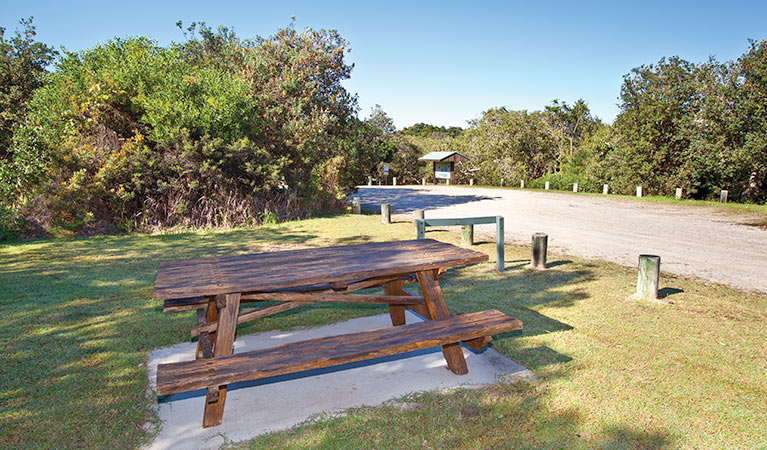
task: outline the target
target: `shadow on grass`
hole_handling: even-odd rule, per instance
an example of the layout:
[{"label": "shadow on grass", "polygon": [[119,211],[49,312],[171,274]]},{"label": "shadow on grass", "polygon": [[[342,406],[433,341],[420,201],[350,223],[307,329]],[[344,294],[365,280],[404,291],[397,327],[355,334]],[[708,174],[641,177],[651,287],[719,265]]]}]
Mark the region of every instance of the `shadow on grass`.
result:
[{"label": "shadow on grass", "polygon": [[676,288],[669,287],[665,287],[658,290],[658,297],[661,298],[665,298],[675,294],[683,293],[685,291],[684,290]]}]

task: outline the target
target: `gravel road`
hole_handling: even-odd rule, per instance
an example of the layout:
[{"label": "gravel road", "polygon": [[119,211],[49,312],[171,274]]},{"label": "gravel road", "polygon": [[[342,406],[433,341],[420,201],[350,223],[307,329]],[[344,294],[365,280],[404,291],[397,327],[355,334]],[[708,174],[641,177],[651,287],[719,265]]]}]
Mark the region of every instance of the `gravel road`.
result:
[{"label": "gravel road", "polygon": [[[767,292],[767,230],[740,224],[745,219],[715,208],[653,203],[614,198],[535,191],[483,188],[464,188],[456,186],[428,186],[375,187],[361,186],[358,194],[365,209],[375,209],[379,203],[391,203],[393,214],[412,214],[413,209],[425,209],[427,218],[504,215],[506,241],[529,245],[534,231],[549,234],[549,248],[574,256],[612,261],[627,266],[636,266],[638,255],[644,253],[661,255],[661,271],[673,273],[729,285],[740,289]],[[475,226],[475,234],[494,237],[494,225]]]}]

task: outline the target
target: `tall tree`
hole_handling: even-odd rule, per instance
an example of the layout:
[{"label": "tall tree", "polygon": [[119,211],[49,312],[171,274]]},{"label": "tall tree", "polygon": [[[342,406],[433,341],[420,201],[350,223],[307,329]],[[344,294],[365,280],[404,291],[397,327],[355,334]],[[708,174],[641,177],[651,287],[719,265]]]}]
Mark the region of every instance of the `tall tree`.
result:
[{"label": "tall tree", "polygon": [[558,165],[573,158],[575,148],[582,143],[582,142],[594,128],[598,124],[598,120],[592,116],[587,103],[582,99],[578,99],[572,106],[563,101],[554,98],[551,105],[546,105],[546,110],[550,115],[552,128],[562,137],[568,142],[567,154],[564,153],[565,147],[559,144]]},{"label": "tall tree", "polygon": [[22,124],[26,116],[28,103],[32,96],[34,91],[42,85],[47,72],[46,67],[57,57],[57,52],[50,47],[43,43],[35,41],[36,31],[31,18],[20,20],[21,29],[16,29],[14,36],[9,39],[5,38],[5,29],[0,26],[0,160],[7,160],[9,156],[9,150],[14,129]]},{"label": "tall tree", "polygon": [[624,81],[621,91],[621,111],[614,124],[621,133],[627,145],[626,165],[623,170],[632,174],[635,182],[641,183],[652,192],[668,192],[681,182],[678,169],[686,158],[690,142],[687,131],[700,110],[701,105],[696,82],[696,69],[694,64],[677,57],[667,59],[663,58],[657,63],[632,69],[631,73],[624,76]]}]

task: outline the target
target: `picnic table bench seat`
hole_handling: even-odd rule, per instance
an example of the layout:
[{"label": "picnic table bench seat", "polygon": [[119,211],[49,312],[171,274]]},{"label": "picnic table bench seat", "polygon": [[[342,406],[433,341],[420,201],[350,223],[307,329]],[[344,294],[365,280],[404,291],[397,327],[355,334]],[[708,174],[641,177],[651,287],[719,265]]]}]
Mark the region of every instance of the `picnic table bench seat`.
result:
[{"label": "picnic table bench seat", "polygon": [[198,389],[215,387],[241,381],[246,381],[322,368],[415,350],[476,339],[523,328],[521,322],[494,309],[440,319],[392,327],[297,342],[266,349],[246,352],[226,356],[163,364],[158,365],[156,390],[158,395],[166,395]]}]

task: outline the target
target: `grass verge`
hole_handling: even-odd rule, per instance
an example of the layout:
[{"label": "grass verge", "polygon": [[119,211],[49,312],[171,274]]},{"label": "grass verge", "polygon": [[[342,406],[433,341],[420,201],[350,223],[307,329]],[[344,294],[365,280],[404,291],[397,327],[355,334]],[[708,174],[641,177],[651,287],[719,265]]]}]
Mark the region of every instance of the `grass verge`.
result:
[{"label": "grass verge", "polygon": [[[681,278],[662,277],[662,302],[654,303],[630,299],[636,272],[613,264],[550,255],[551,268],[543,272],[525,270],[529,249],[508,245],[506,251],[508,272],[494,273],[494,243],[484,242],[475,247],[490,254],[492,262],[448,271],[442,285],[453,314],[495,308],[525,322],[522,335],[498,336],[494,348],[534,370],[538,383],[502,383],[483,390],[460,390],[450,393],[422,393],[376,408],[358,408],[341,417],[321,418],[301,426],[236,445],[243,448],[757,448],[767,443],[767,297]],[[338,245],[413,237],[412,223],[380,224],[377,215],[317,219],[232,231],[126,236],[24,242],[0,246],[1,341],[0,404],[0,446],[8,448],[84,448],[139,447],[152,439],[143,424],[154,421],[145,370],[146,355],[154,348],[185,341],[194,320],[190,313],[164,314],[150,295],[159,260],[315,246]],[[301,308],[239,328],[240,333],[327,323],[386,311],[382,306],[325,305]],[[428,237],[458,243],[457,231],[429,230]]]}]

